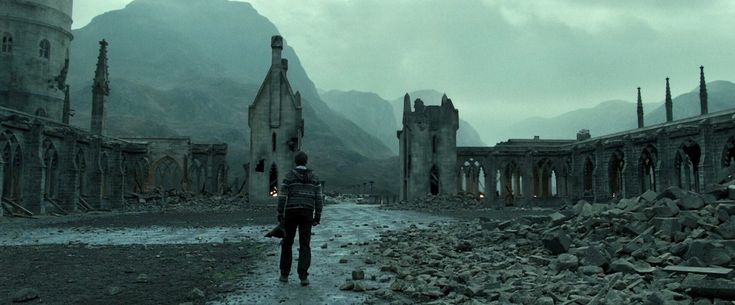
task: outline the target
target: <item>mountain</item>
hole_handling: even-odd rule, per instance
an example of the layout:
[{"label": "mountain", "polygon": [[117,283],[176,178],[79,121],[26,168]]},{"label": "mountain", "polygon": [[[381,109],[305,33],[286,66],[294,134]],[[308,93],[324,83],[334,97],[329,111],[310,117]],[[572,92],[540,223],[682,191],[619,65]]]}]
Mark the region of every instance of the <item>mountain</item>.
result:
[{"label": "mountain", "polygon": [[[99,47],[97,42],[104,38],[109,42],[109,61],[112,91],[107,107],[109,133],[114,136],[151,136],[190,135],[196,142],[226,142],[230,144],[228,155],[231,172],[234,176],[242,176],[242,164],[247,162],[248,141],[247,110],[268,70],[271,61],[270,36],[278,34],[278,30],[266,17],[262,16],[248,3],[222,0],[135,0],[124,8],[98,16],[88,25],[75,31],[72,45],[69,81],[72,87],[72,106],[76,113],[72,123],[88,129],[91,104],[91,84]],[[289,59],[289,79],[295,92],[301,91],[304,108],[305,130],[304,149],[317,157],[313,158],[315,167],[329,167],[337,163],[354,164],[369,163],[394,156],[393,152],[378,139],[341,115],[331,110],[321,99],[293,49],[286,45],[283,51],[284,57]],[[339,175],[346,175],[330,168],[321,176],[338,186],[343,182]]]},{"label": "mountain", "polygon": [[[579,129],[589,129],[593,137],[637,128],[636,103],[617,100],[602,103],[594,107],[575,110],[550,118],[533,117],[511,125],[508,129],[500,133],[509,138],[530,138],[534,136],[545,138],[574,139]],[[735,84],[727,81],[715,81],[707,84],[708,94],[708,103],[709,111],[713,112],[728,109],[735,107]],[[699,87],[689,92],[678,96],[672,99],[674,119],[678,119],[700,115]],[[665,121],[665,108],[662,102],[644,104],[644,110],[648,110],[644,116],[644,121],[647,126]]]},{"label": "mountain", "polygon": [[331,109],[356,123],[365,130],[382,141],[387,146],[392,149],[394,154],[398,153],[396,133],[398,129],[394,115],[393,107],[390,103],[374,93],[369,92],[332,90],[320,94],[322,98]]},{"label": "mountain", "polygon": [[[457,134],[457,146],[485,146],[478,133],[472,125],[466,121],[462,119],[462,113],[460,110],[459,128]],[[411,104],[413,108],[413,103],[416,99],[420,99],[427,105],[439,105],[441,101],[443,94],[434,90],[420,90],[418,91],[410,92]],[[394,116],[399,125],[401,125],[403,112],[403,96],[402,96],[391,101],[390,103],[393,107]],[[398,144],[396,141],[395,143],[396,147]]]}]

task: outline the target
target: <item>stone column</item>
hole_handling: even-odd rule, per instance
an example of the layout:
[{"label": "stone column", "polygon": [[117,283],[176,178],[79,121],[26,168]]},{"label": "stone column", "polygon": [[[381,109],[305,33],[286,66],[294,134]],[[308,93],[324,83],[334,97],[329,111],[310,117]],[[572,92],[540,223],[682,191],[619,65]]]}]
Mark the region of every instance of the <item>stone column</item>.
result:
[{"label": "stone column", "polygon": [[656,172],[656,186],[655,188],[656,192],[660,192],[669,186],[674,185],[673,173],[674,163],[674,157],[678,148],[671,144],[671,140],[663,129],[658,135],[658,139],[656,142],[657,156],[655,172]]},{"label": "stone column", "polygon": [[[214,156],[213,148],[211,147],[208,149],[206,161],[204,165],[205,171],[205,175],[206,187],[207,193],[211,194],[215,193],[217,189],[215,184],[213,172],[214,160]],[[265,165],[264,173],[267,174],[270,169],[270,163]],[[254,195],[249,195],[252,196]]]},{"label": "stone column", "polygon": [[708,121],[706,121],[699,125],[700,135],[698,143],[700,144],[701,154],[698,171],[699,177],[699,190],[705,190],[708,184],[719,182],[717,170],[719,161],[721,157],[721,146],[718,146],[713,133],[712,128]]},{"label": "stone column", "polygon": [[624,155],[624,161],[625,163],[623,173],[624,179],[623,183],[625,184],[624,188],[623,197],[629,197],[636,196],[641,194],[640,187],[639,167],[640,157],[640,153],[629,140],[625,140]]},{"label": "stone column", "polygon": [[88,187],[89,192],[87,200],[91,207],[98,209],[104,209],[108,208],[104,202],[102,194],[103,172],[100,166],[100,161],[102,153],[101,138],[95,137],[90,141],[89,150],[89,159],[87,163],[89,176]]},{"label": "stone column", "polygon": [[77,135],[72,129],[64,129],[64,137],[59,146],[58,153],[59,163],[58,200],[61,207],[70,212],[78,210],[77,204],[78,172],[75,166]]},{"label": "stone column", "polygon": [[107,201],[112,209],[120,209],[124,207],[124,194],[125,190],[124,179],[124,174],[122,160],[123,160],[121,147],[120,144],[114,144],[112,152],[108,157],[108,161],[110,164],[110,170],[106,179],[110,179],[109,187],[111,188],[109,191],[109,197]]},{"label": "stone column", "polygon": [[23,173],[21,177],[22,201],[23,206],[34,214],[46,213],[44,206],[43,199],[44,191],[43,187],[45,178],[44,171],[45,170],[41,155],[41,138],[44,126],[38,121],[34,121],[31,127],[31,130],[25,133],[25,140],[23,163],[22,167]]},{"label": "stone column", "polygon": [[[0,157],[0,197],[1,199],[4,189],[3,190],[4,185],[4,173],[5,165],[4,161],[2,157]],[[4,216],[4,208],[2,208],[2,202],[0,199],[0,217]]]}]

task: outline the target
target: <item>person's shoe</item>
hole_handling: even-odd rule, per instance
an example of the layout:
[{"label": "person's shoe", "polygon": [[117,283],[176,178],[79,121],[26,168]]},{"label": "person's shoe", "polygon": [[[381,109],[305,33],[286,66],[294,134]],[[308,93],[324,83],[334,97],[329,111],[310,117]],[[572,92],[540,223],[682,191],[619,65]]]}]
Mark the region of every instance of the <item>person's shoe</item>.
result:
[{"label": "person's shoe", "polygon": [[304,278],[300,279],[300,282],[301,286],[308,286],[310,283],[308,279],[309,278]]},{"label": "person's shoe", "polygon": [[279,281],[281,282],[285,282],[284,283],[288,282],[288,276],[282,275],[279,277]]}]

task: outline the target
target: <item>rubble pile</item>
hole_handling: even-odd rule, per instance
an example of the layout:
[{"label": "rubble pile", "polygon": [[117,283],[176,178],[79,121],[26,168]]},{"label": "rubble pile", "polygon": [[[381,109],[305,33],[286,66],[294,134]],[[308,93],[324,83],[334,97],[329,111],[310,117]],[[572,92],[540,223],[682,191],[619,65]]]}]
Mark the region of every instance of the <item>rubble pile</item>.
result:
[{"label": "rubble pile", "polygon": [[469,209],[476,210],[482,208],[490,208],[490,206],[477,199],[477,197],[471,194],[458,194],[456,195],[446,195],[428,196],[408,201],[402,201],[385,205],[384,207],[388,209],[406,209],[427,211],[456,210]]},{"label": "rubble pile", "polygon": [[173,210],[181,212],[225,212],[241,210],[248,207],[248,199],[242,196],[194,196],[182,194],[164,196],[156,195],[149,195],[145,196],[141,195],[135,196],[128,200],[125,209],[126,212],[141,212],[167,210]]},{"label": "rubble pile", "polygon": [[[717,194],[700,195],[670,187],[660,194],[650,191],[636,198],[620,200],[617,204],[591,204],[583,200],[549,215],[524,217],[503,222],[478,219],[471,221],[436,223],[423,230],[414,226],[404,231],[390,231],[368,247],[368,255],[376,261],[381,270],[363,277],[386,283],[372,291],[374,303],[410,304],[415,303],[442,304],[731,304],[735,297],[735,283],[731,266],[735,265],[735,203]],[[362,280],[351,280],[342,287],[373,287]]]}]

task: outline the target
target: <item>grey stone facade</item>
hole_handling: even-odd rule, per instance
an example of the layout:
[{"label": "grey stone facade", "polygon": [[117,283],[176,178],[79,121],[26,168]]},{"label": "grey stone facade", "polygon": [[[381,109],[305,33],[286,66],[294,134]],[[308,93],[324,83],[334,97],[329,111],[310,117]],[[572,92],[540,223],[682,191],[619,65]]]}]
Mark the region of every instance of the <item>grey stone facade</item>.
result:
[{"label": "grey stone facade", "polygon": [[107,68],[107,42],[102,40],[93,87],[93,99],[92,132],[68,125],[69,104],[66,74],[68,67],[68,51],[71,40],[71,17],[72,0],[0,0],[0,43],[0,153],[0,191],[2,198],[0,213],[15,212],[21,207],[33,213],[57,213],[84,210],[86,205],[94,209],[114,209],[124,207],[126,194],[170,190],[195,193],[223,193],[227,186],[226,144],[193,144],[188,137],[157,139],[119,139],[104,135],[104,105],[110,89]]},{"label": "grey stone facade", "polygon": [[[701,114],[695,117],[648,126],[643,126],[641,103],[638,104],[639,124],[640,128],[598,137],[591,137],[586,129],[579,133],[576,140],[512,139],[492,147],[458,147],[456,171],[461,173],[459,191],[474,194],[491,202],[501,204],[536,203],[541,204],[552,201],[585,199],[600,202],[639,195],[647,190],[661,191],[670,186],[676,186],[686,190],[701,191],[707,186],[735,173],[735,109],[708,113],[706,87],[702,85],[700,94]],[[704,75],[702,71],[700,83],[704,83]],[[667,102],[671,92],[667,87]]]},{"label": "grey stone facade", "polygon": [[71,30],[72,0],[0,0],[0,71],[0,105],[56,120],[61,120],[65,95],[66,63],[71,42],[73,38]]},{"label": "grey stone facade", "polygon": [[401,200],[410,200],[427,195],[452,194],[457,193],[457,179],[458,175],[456,169],[457,158],[456,135],[459,126],[458,111],[454,106],[451,100],[444,95],[439,106],[427,106],[418,98],[414,103],[414,111],[411,110],[410,97],[407,93],[404,99],[403,128],[397,132],[399,143],[399,155],[401,166],[401,176],[400,196]]},{"label": "grey stone facade", "polygon": [[255,99],[249,107],[248,124],[250,128],[250,155],[248,169],[248,194],[250,202],[257,204],[275,202],[280,182],[288,171],[294,167],[293,157],[295,153],[301,149],[304,132],[304,122],[302,112],[301,97],[299,92],[293,93],[287,77],[288,61],[282,58],[283,40],[281,36],[273,36],[271,41],[272,55],[272,64],[257,94]]}]

